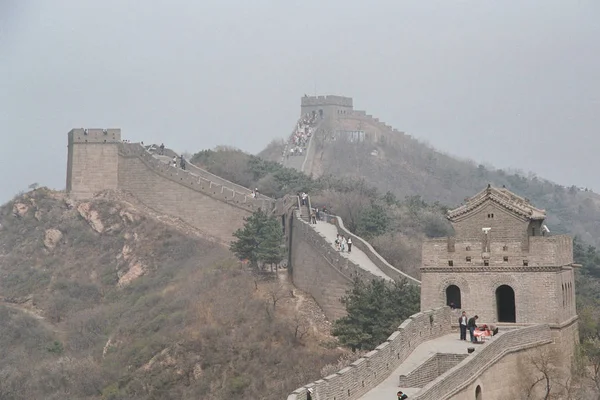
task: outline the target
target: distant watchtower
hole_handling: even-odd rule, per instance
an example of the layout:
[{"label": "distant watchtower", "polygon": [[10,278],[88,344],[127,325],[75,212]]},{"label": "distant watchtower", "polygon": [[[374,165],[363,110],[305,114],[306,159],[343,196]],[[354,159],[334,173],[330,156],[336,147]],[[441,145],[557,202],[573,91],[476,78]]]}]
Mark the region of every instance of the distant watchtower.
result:
[{"label": "distant watchtower", "polygon": [[334,117],[346,114],[351,114],[353,110],[353,102],[352,98],[332,95],[328,95],[326,96],[304,96],[301,100],[301,115],[310,114],[315,114],[325,119],[336,118]]},{"label": "distant watchtower", "polygon": [[572,239],[565,235],[550,236],[549,231],[543,223],[546,216],[545,211],[532,206],[527,199],[518,196],[504,188],[495,188],[489,186],[468,200],[461,206],[448,212],[447,217],[455,229],[455,237],[429,240],[423,244],[422,267],[421,309],[425,310],[452,303],[467,312],[470,316],[478,314],[482,323],[548,324],[565,338],[575,339],[577,330],[575,300],[573,249]]},{"label": "distant watchtower", "polygon": [[107,189],[118,189],[118,166],[119,162],[118,147],[121,140],[121,129],[73,129],[68,134],[68,152],[66,189],[71,196],[79,199],[92,197],[97,192]]}]

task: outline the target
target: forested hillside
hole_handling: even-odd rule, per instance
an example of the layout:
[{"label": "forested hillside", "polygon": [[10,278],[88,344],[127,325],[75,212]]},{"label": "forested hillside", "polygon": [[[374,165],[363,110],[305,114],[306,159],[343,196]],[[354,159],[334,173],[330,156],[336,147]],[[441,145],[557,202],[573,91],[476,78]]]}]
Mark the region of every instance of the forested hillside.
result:
[{"label": "forested hillside", "polygon": [[[315,159],[322,176],[329,175],[364,179],[383,193],[390,191],[401,199],[410,196],[419,196],[428,202],[437,202],[451,208],[459,205],[462,201],[483,189],[488,183],[500,187],[505,186],[516,194],[530,199],[534,205],[547,210],[547,223],[552,232],[578,235],[587,243],[600,245],[600,196],[588,190],[571,186],[567,182],[555,183],[536,176],[496,169],[446,155],[405,134],[389,131],[379,131],[377,141],[351,142],[344,140],[329,140],[322,136],[316,137],[317,153]],[[334,130],[339,127],[335,124],[329,129]]]}]

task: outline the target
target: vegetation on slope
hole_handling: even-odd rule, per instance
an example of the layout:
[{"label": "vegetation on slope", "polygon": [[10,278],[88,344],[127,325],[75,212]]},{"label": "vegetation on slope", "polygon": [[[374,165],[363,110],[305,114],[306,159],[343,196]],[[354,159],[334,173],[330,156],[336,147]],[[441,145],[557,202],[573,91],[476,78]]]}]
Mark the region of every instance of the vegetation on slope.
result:
[{"label": "vegetation on slope", "polygon": [[419,288],[404,281],[389,283],[383,280],[374,280],[366,282],[356,279],[352,288],[342,300],[345,305],[348,315],[335,321],[333,335],[338,337],[341,343],[354,351],[359,350],[373,350],[387,339],[392,332],[407,318],[419,311]]},{"label": "vegetation on slope", "polygon": [[489,167],[466,160],[461,160],[437,151],[429,146],[405,135],[390,132],[383,135],[378,142],[351,143],[343,140],[328,141],[324,142],[322,138],[317,138],[317,159],[321,170],[329,174],[341,177],[366,179],[372,186],[383,192],[390,191],[400,198],[419,196],[429,202],[437,201],[449,207],[456,207],[467,197],[471,196],[483,189],[488,183],[500,187],[504,186],[519,195],[530,199],[534,205],[547,210],[549,228],[556,233],[567,233],[580,236],[584,242],[600,246],[600,196],[588,190],[570,186],[566,187],[535,176],[516,171],[507,171]]},{"label": "vegetation on slope", "polygon": [[420,244],[425,237],[440,237],[451,233],[451,228],[444,215],[447,209],[438,203],[428,204],[418,196],[412,196],[401,200],[391,192],[381,193],[362,179],[342,178],[331,175],[313,179],[293,169],[285,168],[276,162],[266,161],[235,149],[221,148],[216,150],[205,150],[194,155],[191,160],[196,165],[241,185],[258,188],[261,193],[275,197],[305,191],[311,194],[312,207],[327,208],[328,212],[341,216],[347,228],[369,241],[380,254],[391,264],[409,274],[418,277],[421,253]]},{"label": "vegetation on slope", "polygon": [[259,209],[249,216],[245,218],[245,225],[232,234],[236,239],[230,244],[230,249],[240,260],[248,260],[252,268],[257,268],[261,265],[270,264],[279,264],[283,259],[285,252],[283,245],[283,233],[279,221],[274,217],[267,216],[267,213]]},{"label": "vegetation on slope", "polygon": [[331,347],[331,338],[324,332],[323,316],[310,308],[311,302],[286,283],[269,275],[263,278],[244,270],[229,251],[217,245],[191,237],[142,215],[130,205],[101,199],[73,204],[60,193],[39,189],[14,199],[0,210],[0,399],[214,399],[247,398],[280,399],[302,384],[321,377],[318,370],[337,361],[343,351]]}]

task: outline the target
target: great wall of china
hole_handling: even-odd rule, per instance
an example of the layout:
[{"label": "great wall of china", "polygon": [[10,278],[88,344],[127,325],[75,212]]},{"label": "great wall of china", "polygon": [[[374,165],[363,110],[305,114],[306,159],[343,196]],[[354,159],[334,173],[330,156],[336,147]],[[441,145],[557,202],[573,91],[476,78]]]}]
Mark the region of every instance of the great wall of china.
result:
[{"label": "great wall of china", "polygon": [[[275,200],[263,196],[252,198],[250,190],[190,165],[187,171],[171,166],[168,161],[174,153],[168,150],[162,158],[138,143],[123,143],[119,129],[74,129],[69,134],[67,190],[72,197],[79,199],[89,198],[105,190],[119,190],[129,193],[146,206],[157,212],[176,217],[222,244],[229,243],[235,230],[243,226],[243,218],[260,208],[281,218],[289,249],[289,267],[294,285],[312,295],[331,321],[345,313],[340,299],[355,278],[405,279],[414,284],[422,283],[388,264],[366,241],[348,231],[339,216],[315,225],[307,222],[308,209],[304,210],[295,196]],[[313,399],[327,400],[392,398],[400,385],[414,399],[484,399],[505,399],[507,394],[506,387],[517,387],[522,379],[520,366],[531,351],[548,346],[565,348],[564,354],[569,360],[572,355],[572,343],[577,334],[576,316],[574,305],[551,321],[529,321],[525,324],[518,318],[511,324],[503,324],[501,332],[471,354],[466,353],[467,345],[456,339],[456,314],[446,306],[441,284],[427,281],[424,288],[428,296],[428,304],[437,307],[411,316],[383,343],[370,353],[338,372],[315,382],[309,383],[290,394],[287,400],[306,400],[309,387],[314,390]],[[302,97],[301,115],[313,112],[321,117],[320,127],[325,130],[337,126],[353,128],[357,120],[373,141],[381,132],[407,136],[364,112],[353,110],[352,99],[336,96]],[[283,156],[282,164],[311,174],[316,148],[311,136],[305,156],[290,163]],[[564,265],[556,266],[562,280],[572,282],[572,246],[561,242]],[[355,250],[352,255],[338,253],[332,246],[336,231],[353,238]],[[549,299],[559,289],[550,276],[547,288]],[[527,306],[517,300],[518,309]],[[479,239],[469,239],[475,247]],[[460,286],[461,279],[456,277],[453,281]],[[469,292],[464,292],[464,299],[469,299]],[[499,322],[491,319],[483,322]]]}]

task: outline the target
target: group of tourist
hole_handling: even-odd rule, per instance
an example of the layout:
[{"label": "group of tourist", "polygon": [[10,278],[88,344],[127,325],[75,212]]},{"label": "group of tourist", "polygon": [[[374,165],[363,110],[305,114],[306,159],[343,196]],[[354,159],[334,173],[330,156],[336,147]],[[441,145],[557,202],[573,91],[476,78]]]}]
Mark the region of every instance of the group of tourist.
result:
[{"label": "group of tourist", "polygon": [[308,145],[308,142],[313,133],[313,127],[317,119],[316,114],[310,115],[312,114],[307,113],[299,120],[296,127],[289,140],[287,147],[289,150],[284,156],[288,157],[298,155],[303,155]]},{"label": "group of tourist", "polygon": [[252,191],[251,196],[253,198],[258,198],[260,193],[259,192],[258,188],[256,188]]},{"label": "group of tourist", "polygon": [[178,162],[179,160],[179,165],[182,170],[186,170],[186,161],[183,155],[182,155],[178,157],[175,155],[172,160],[172,166],[176,168],[177,168]]},{"label": "group of tourist", "polygon": [[338,233],[334,243],[337,251],[351,253],[352,244],[352,240],[349,236],[346,240],[346,237]]},{"label": "group of tourist", "polygon": [[498,331],[498,328],[492,325],[487,325],[477,326],[478,314],[468,319],[466,312],[462,311],[461,315],[458,320],[460,329],[460,340],[466,341],[466,334],[467,330],[469,331],[470,341],[473,343],[479,343],[478,338],[480,338],[497,335]]}]

